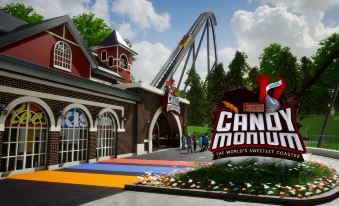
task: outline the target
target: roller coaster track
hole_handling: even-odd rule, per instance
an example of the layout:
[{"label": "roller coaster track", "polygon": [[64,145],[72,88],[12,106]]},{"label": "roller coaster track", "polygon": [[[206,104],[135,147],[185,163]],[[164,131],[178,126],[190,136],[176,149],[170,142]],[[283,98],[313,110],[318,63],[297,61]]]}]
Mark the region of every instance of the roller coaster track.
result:
[{"label": "roller coaster track", "polygon": [[[179,43],[154,79],[150,85],[158,88],[162,88],[167,80],[172,79],[180,64],[186,55],[186,58],[183,69],[178,82],[177,88],[179,88],[186,70],[189,60],[192,53],[192,62],[191,69],[195,68],[195,64],[201,45],[206,33],[207,45],[207,67],[208,73],[213,70],[217,63],[217,52],[215,34],[214,28],[217,24],[215,16],[212,12],[205,12],[201,13],[189,30]],[[212,34],[214,48],[214,52],[215,56],[213,65],[210,68],[210,29]],[[202,29],[204,30],[200,38],[199,43],[197,49],[195,47],[195,40]]]}]

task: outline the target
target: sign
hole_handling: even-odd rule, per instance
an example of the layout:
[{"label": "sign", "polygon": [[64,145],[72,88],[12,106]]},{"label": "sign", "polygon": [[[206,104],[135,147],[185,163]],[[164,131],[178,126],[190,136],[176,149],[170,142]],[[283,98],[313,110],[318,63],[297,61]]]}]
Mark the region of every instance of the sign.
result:
[{"label": "sign", "polygon": [[[303,154],[307,152],[301,136],[299,132],[294,109],[296,107],[290,102],[280,102],[279,100],[287,83],[282,78],[278,78],[278,81],[268,85],[268,77],[260,74],[257,78],[257,83],[259,88],[258,92],[254,92],[244,89],[239,89],[225,92],[223,100],[223,104],[219,105],[214,117],[214,128],[210,148],[213,155],[213,159],[217,159],[235,156],[263,156],[268,157],[281,158],[298,161],[303,161]],[[272,96],[267,92],[272,89]]]},{"label": "sign", "polygon": [[165,94],[163,98],[163,112],[172,112],[177,115],[180,115],[180,108],[179,97],[175,96],[176,88],[175,90],[174,84],[174,80],[168,80],[167,82],[166,80],[165,93]]}]

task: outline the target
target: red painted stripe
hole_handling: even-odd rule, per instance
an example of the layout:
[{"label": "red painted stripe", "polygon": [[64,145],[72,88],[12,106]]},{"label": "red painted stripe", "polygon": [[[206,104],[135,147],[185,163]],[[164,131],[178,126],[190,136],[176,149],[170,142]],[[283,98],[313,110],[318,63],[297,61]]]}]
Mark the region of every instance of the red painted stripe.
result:
[{"label": "red painted stripe", "polygon": [[160,160],[152,160],[134,159],[110,159],[108,160],[104,160],[99,162],[112,163],[120,163],[131,164],[150,165],[160,165],[173,166],[177,166],[190,167],[203,164],[205,165],[212,164],[208,162],[198,162],[182,161],[178,161]]}]

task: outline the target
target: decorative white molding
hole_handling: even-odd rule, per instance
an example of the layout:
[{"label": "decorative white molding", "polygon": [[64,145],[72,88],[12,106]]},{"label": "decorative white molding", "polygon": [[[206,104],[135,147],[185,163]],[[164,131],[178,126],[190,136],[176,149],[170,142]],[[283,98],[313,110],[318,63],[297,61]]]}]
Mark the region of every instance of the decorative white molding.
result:
[{"label": "decorative white molding", "polygon": [[135,155],[135,153],[125,153],[127,154],[123,154],[117,155],[117,158],[124,158],[131,157]]},{"label": "decorative white molding", "polygon": [[93,163],[97,162],[97,159],[90,159],[89,158],[88,163]]},{"label": "decorative white molding", "polygon": [[48,171],[49,170],[56,170],[60,168],[59,164],[55,164],[57,165],[53,165],[47,166]]},{"label": "decorative white molding", "polygon": [[[120,126],[124,125],[122,123],[123,119],[120,120],[117,114],[113,109],[109,108],[105,108],[101,110],[98,115],[101,115],[107,112],[113,115],[114,119],[115,119],[114,123],[117,123],[117,129],[119,133],[119,130],[123,130],[125,129]],[[97,128],[98,122],[98,118],[96,118],[94,127]]]},{"label": "decorative white molding", "polygon": [[145,154],[145,152],[144,148],[144,146],[145,148],[144,143],[140,143],[142,144],[137,144],[137,155]]},{"label": "decorative white molding", "polygon": [[68,111],[71,109],[75,108],[79,108],[80,109],[86,114],[89,121],[89,127],[88,127],[90,131],[95,132],[98,130],[96,129],[98,128],[94,127],[93,120],[91,113],[89,111],[84,105],[76,103],[74,103],[65,107],[62,112],[62,113],[63,114],[58,117],[57,126],[57,127],[61,127],[62,120],[62,115],[64,115]]},{"label": "decorative white molding", "polygon": [[[0,118],[0,131],[4,131],[5,127],[4,126],[7,116],[16,106],[22,103],[28,102],[32,102],[37,104],[44,109],[44,110],[48,116],[50,123],[49,121],[49,126],[51,127],[55,127],[55,118],[53,113],[48,104],[44,102],[44,101],[36,97],[32,96],[23,96],[25,97],[21,97],[14,100],[7,105],[8,113],[5,117],[5,115],[2,115]],[[4,91],[7,92],[7,90],[2,90],[2,87],[4,86],[0,86],[0,91]]]}]

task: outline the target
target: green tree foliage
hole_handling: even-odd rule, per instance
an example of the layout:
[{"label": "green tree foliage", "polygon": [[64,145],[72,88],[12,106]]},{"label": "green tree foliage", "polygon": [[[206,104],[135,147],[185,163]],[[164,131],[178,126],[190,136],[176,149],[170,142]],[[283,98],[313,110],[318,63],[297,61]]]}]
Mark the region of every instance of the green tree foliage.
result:
[{"label": "green tree foliage", "polygon": [[0,7],[0,10],[6,13],[14,16],[29,23],[36,23],[41,22],[44,18],[43,16],[34,11],[34,9],[30,6],[25,6],[24,4],[16,3],[17,4],[12,3],[11,4],[7,4],[3,7]]},{"label": "green tree foliage", "polygon": [[229,70],[226,76],[227,80],[227,86],[231,86],[229,85],[236,86],[245,87],[246,83],[244,77],[244,76],[248,71],[249,67],[246,61],[247,57],[247,55],[243,52],[236,51],[234,58],[229,65]]},{"label": "green tree foliage", "polygon": [[204,126],[206,123],[206,96],[205,92],[203,88],[203,84],[199,76],[196,72],[194,68],[189,71],[188,77],[186,81],[187,85],[191,88],[187,91],[186,96],[186,97],[190,102],[190,104],[188,108],[188,117],[189,125],[200,126]]},{"label": "green tree foliage", "polygon": [[[317,94],[313,92],[309,92],[302,100],[299,112],[299,118],[301,119],[309,114],[311,114],[314,112],[314,108],[316,108],[316,104],[315,106],[316,101],[313,100],[317,98],[316,95]],[[314,67],[312,59],[309,58],[304,56],[300,60],[300,70],[302,77],[302,86],[305,87],[312,77],[314,72]]]},{"label": "green tree foliage", "polygon": [[301,86],[301,77],[300,73],[298,69],[297,58],[291,53],[290,48],[282,46],[276,43],[274,43],[265,48],[263,52],[259,58],[260,60],[260,72],[269,76],[271,82],[275,81],[277,77],[283,77],[288,85],[285,90],[295,93],[299,91]]},{"label": "green tree foliage", "polygon": [[212,102],[217,95],[223,92],[224,92],[226,85],[226,74],[224,69],[223,64],[219,63],[215,68],[215,69],[208,74],[207,79],[206,94],[207,102],[212,103]]},{"label": "green tree foliage", "polygon": [[100,44],[112,31],[112,29],[105,23],[103,19],[96,17],[94,13],[90,12],[91,13],[83,13],[73,17],[72,19],[78,30],[89,47],[91,47]]},{"label": "green tree foliage", "polygon": [[256,86],[256,82],[255,80],[256,78],[259,74],[259,69],[257,67],[253,67],[249,70],[248,77],[246,79],[247,87],[248,89],[253,90]]},{"label": "green tree foliage", "polygon": [[[312,98],[313,110],[312,114],[317,113],[323,114],[327,111],[328,107],[327,106],[329,103],[333,94],[336,82],[339,77],[339,58],[337,57],[328,67],[316,82],[311,88],[305,99],[306,102],[308,98]],[[320,47],[312,58],[314,63],[314,66],[311,72],[313,76],[316,71],[320,66],[329,56],[335,49],[339,47],[339,34],[335,33],[334,34],[325,39],[320,42]],[[336,101],[335,106],[337,111],[339,108],[339,101]]]}]

